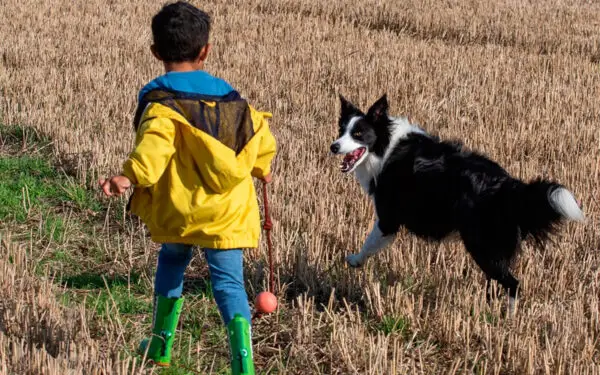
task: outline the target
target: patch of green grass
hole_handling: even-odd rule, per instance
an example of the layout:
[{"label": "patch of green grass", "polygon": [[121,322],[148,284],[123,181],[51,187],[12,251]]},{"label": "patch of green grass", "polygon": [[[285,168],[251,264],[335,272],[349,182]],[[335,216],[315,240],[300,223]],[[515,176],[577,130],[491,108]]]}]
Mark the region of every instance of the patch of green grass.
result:
[{"label": "patch of green grass", "polygon": [[[171,367],[163,369],[158,373],[161,375],[188,375],[197,374],[195,367],[195,362],[182,362],[178,363],[174,363]],[[230,374],[230,368],[222,368],[220,371],[213,369],[213,374],[222,375],[226,375]],[[194,371],[187,370],[185,367],[192,369]]]},{"label": "patch of green grass", "polygon": [[92,290],[93,289],[104,289],[107,283],[109,287],[123,286],[127,285],[127,278],[123,276],[118,276],[111,278],[98,274],[90,273],[86,272],[81,274],[68,276],[62,279],[62,281],[68,288]]},{"label": "patch of green grass", "polygon": [[410,331],[410,322],[407,317],[399,316],[384,316],[378,326],[377,329],[387,335],[396,334],[403,336],[407,336]]},{"label": "patch of green grass", "polygon": [[[185,330],[191,335],[193,339],[198,340],[202,338],[207,339],[211,345],[220,343],[226,338],[225,331],[218,308],[213,298],[206,298],[199,295],[192,294],[188,294],[184,306],[185,313],[181,317],[182,325],[186,327]],[[216,329],[207,330],[207,327],[215,327]]]},{"label": "patch of green grass", "polygon": [[55,170],[50,166],[48,162],[38,157],[20,156],[22,157],[6,157],[4,156],[0,158],[0,175],[4,176],[0,182],[0,220],[6,220],[11,218],[21,223],[25,222],[30,212],[52,201],[60,200],[61,196],[61,192],[56,183],[57,174]]},{"label": "patch of green grass", "polygon": [[43,222],[43,230],[46,237],[51,239],[56,242],[61,242],[64,240],[65,228],[65,222],[63,217],[53,214],[49,214]]},{"label": "patch of green grass", "polygon": [[105,289],[107,284],[110,289],[121,287],[125,287],[133,293],[143,294],[148,292],[141,282],[140,276],[136,273],[132,273],[129,277],[121,275],[111,276],[107,276],[90,272],[85,272],[77,275],[69,275],[62,278],[61,283],[68,288],[84,290]]},{"label": "patch of green grass", "polygon": [[106,316],[112,313],[116,307],[119,313],[120,314],[150,314],[152,311],[152,304],[144,298],[146,296],[139,296],[131,292],[126,286],[118,285],[107,290],[105,289],[89,296],[86,301],[88,308],[94,308],[99,316]]},{"label": "patch of green grass", "polygon": [[63,188],[67,198],[76,205],[77,208],[81,210],[90,210],[95,212],[99,212],[102,208],[101,203],[83,186],[79,185],[69,178],[68,181]]},{"label": "patch of green grass", "polygon": [[52,274],[56,272],[59,274],[68,270],[68,272],[77,272],[81,270],[82,265],[67,248],[61,246],[52,252],[48,252],[44,257],[39,259],[35,265],[34,272],[37,276],[41,276],[43,277],[48,274]]},{"label": "patch of green grass", "polygon": [[81,303],[85,299],[85,304],[86,308],[93,309],[100,316],[106,316],[112,314],[116,308],[119,314],[151,314],[152,310],[152,302],[148,297],[152,293],[144,287],[138,275],[133,273],[129,278],[122,276],[109,277],[102,275],[85,272],[77,275],[71,275],[64,277],[59,281],[61,285],[65,287],[66,291],[61,298],[61,302],[66,303]]},{"label": "patch of green grass", "polygon": [[31,146],[32,145],[37,145],[41,147],[45,146],[50,143],[50,139],[32,128],[23,126],[15,125],[5,126],[7,125],[0,125],[0,135],[5,139],[11,144],[23,144]]},{"label": "patch of green grass", "polygon": [[67,252],[62,250],[59,250],[54,253],[52,258],[57,261],[62,262],[67,262],[69,263],[74,261],[70,253]]},{"label": "patch of green grass", "polygon": [[180,367],[177,367],[176,365],[165,369],[159,372],[162,375],[187,375],[192,373],[190,371]]},{"label": "patch of green grass", "polygon": [[[227,346],[227,339],[225,329],[220,319],[219,311],[215,309],[211,315],[213,315],[213,319],[207,319],[206,315],[202,320],[192,316],[186,320],[186,331],[190,333],[195,340],[204,339],[210,346],[223,345]],[[211,324],[210,325],[206,324],[207,320],[210,320]],[[211,327],[211,329],[207,329],[207,327]]]},{"label": "patch of green grass", "polygon": [[212,290],[212,285],[210,279],[206,278],[198,278],[192,280],[188,279],[184,281],[184,292],[200,297],[200,296],[204,297],[208,299],[215,299]]},{"label": "patch of green grass", "polygon": [[49,147],[52,143],[50,138],[30,127],[14,125],[8,126],[0,124],[0,142],[8,152],[16,153],[39,154],[49,151]]},{"label": "patch of green grass", "polygon": [[71,307],[75,306],[78,301],[77,300],[72,292],[68,291],[64,293],[62,293],[58,296],[58,300],[62,305],[67,307]]},{"label": "patch of green grass", "polygon": [[[0,156],[0,174],[2,178],[0,182],[0,220],[14,220],[19,223],[24,223],[31,213],[48,210],[49,208],[69,203],[81,210],[88,210],[99,211],[103,208],[101,204],[90,191],[57,171],[46,158],[39,156],[20,155],[22,156]],[[53,225],[59,225],[56,218],[49,218],[48,230],[52,229]]]}]

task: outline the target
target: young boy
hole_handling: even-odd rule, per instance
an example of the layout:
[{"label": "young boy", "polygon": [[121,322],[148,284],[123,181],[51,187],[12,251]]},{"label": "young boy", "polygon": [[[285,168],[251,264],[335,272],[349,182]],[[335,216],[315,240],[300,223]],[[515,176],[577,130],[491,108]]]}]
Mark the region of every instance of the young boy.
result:
[{"label": "young boy", "polygon": [[136,132],[136,147],[124,164],[120,175],[99,181],[106,196],[121,195],[133,185],[134,189],[129,209],[146,224],[154,242],[162,243],[155,279],[155,296],[152,340],[144,340],[141,347],[155,364],[169,366],[174,334],[183,300],[182,293],[184,272],[192,257],[192,247],[203,248],[209,268],[213,293],[225,326],[238,314],[250,322],[251,318],[247,295],[244,286],[242,249],[258,247],[260,231],[259,210],[252,176],[270,183],[270,164],[276,151],[276,142],[269,129],[267,121],[271,114],[255,110],[226,82],[201,70],[212,46],[208,43],[211,19],[206,13],[184,2],[165,5],[152,19],[153,44],[151,50],[154,56],[163,63],[166,73],[147,84],[139,93],[139,102],[134,121]]}]

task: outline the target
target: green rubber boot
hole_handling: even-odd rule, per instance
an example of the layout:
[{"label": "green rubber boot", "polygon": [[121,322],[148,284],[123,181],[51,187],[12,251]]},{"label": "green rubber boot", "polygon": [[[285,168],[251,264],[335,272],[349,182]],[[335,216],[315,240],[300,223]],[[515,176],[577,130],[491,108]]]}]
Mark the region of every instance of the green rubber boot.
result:
[{"label": "green rubber boot", "polygon": [[249,322],[239,314],[235,314],[234,318],[229,323],[227,328],[229,339],[231,355],[231,365],[232,375],[254,375],[255,373],[253,361],[253,356],[251,338],[251,328]]},{"label": "green rubber boot", "polygon": [[146,338],[141,342],[138,350],[140,355],[144,355],[147,350],[146,358],[153,361],[155,365],[165,367],[170,366],[171,358],[171,352],[174,341],[175,332],[181,312],[184,298],[168,298],[159,295],[155,297],[152,335],[151,339]]}]

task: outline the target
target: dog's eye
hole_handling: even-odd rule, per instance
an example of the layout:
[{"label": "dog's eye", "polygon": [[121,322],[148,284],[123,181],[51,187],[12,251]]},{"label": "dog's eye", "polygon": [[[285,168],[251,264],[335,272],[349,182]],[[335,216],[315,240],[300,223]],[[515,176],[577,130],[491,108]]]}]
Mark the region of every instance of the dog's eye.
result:
[{"label": "dog's eye", "polygon": [[353,132],[352,136],[354,137],[358,137],[357,138],[361,136],[362,136],[362,132],[360,131],[357,131]]}]

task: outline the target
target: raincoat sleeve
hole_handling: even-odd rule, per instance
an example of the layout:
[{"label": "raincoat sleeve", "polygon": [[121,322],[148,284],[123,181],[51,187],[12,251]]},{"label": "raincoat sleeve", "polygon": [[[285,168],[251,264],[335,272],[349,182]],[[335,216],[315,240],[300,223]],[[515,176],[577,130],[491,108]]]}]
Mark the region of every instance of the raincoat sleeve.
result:
[{"label": "raincoat sleeve", "polygon": [[271,173],[271,164],[276,152],[276,141],[269,128],[269,125],[267,119],[273,116],[269,113],[264,112],[259,113],[260,117],[255,123],[255,132],[261,136],[260,143],[255,163],[251,173],[252,176],[261,179]]},{"label": "raincoat sleeve", "polygon": [[156,183],[162,175],[175,151],[175,125],[171,119],[158,117],[150,119],[141,124],[136,137],[136,147],[125,162],[123,166],[123,174],[130,179],[133,184],[142,187],[150,186]]}]

